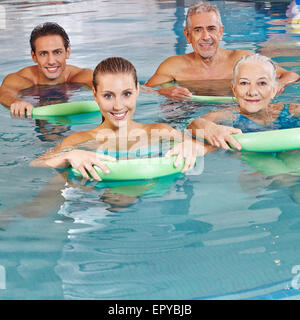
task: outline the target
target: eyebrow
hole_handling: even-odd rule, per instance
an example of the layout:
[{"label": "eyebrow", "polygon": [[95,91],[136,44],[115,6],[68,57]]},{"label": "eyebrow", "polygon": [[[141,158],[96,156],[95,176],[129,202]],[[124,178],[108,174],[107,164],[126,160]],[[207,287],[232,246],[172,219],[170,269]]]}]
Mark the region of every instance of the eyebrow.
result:
[{"label": "eyebrow", "polygon": [[[268,80],[268,78],[264,76],[257,79],[258,80],[264,80],[262,79],[267,80]],[[245,80],[249,81],[249,79],[244,77],[240,77],[242,78],[239,78],[239,80]]]},{"label": "eyebrow", "polygon": [[192,29],[194,30],[195,29],[202,28],[206,28],[217,27],[217,25],[210,25],[206,26],[200,25],[198,26],[196,26]]},{"label": "eyebrow", "polygon": [[63,47],[61,47],[51,50],[40,50],[38,51],[39,53],[44,52],[52,52],[56,51],[63,50]]},{"label": "eyebrow", "polygon": [[[113,91],[109,90],[103,90],[100,92],[106,92],[107,94],[107,92],[111,93],[115,93]],[[124,92],[130,90],[134,90],[134,88],[128,88],[121,91]]]}]

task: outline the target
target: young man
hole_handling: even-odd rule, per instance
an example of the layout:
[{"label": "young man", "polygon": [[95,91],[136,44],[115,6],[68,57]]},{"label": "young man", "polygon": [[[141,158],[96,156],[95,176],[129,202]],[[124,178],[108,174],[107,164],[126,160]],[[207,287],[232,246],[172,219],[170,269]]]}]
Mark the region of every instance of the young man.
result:
[{"label": "young man", "polygon": [[[236,63],[242,56],[251,54],[252,52],[244,50],[227,50],[219,48],[219,44],[222,38],[224,30],[218,8],[208,2],[201,2],[190,7],[187,13],[186,20],[186,26],[184,33],[187,41],[192,45],[194,52],[182,55],[169,57],[160,65],[155,73],[145,84],[146,86],[155,87],[164,83],[172,81],[205,80],[213,80],[232,79],[233,68]],[[277,66],[278,88],[277,93],[283,92],[285,86],[299,80],[299,75]],[[170,86],[172,87],[161,88],[157,90],[159,93],[171,98],[180,99],[186,99],[191,96],[191,92],[186,88],[179,86]]]},{"label": "young man", "polygon": [[38,26],[32,31],[30,39],[31,51],[32,58],[36,65],[26,67],[14,73],[7,75],[3,81],[0,90],[0,103],[10,108],[12,115],[19,116],[30,115],[33,107],[30,103],[24,101],[18,97],[19,92],[24,89],[39,85],[55,85],[65,83],[81,83],[92,87],[92,70],[88,69],[82,69],[71,65],[65,64],[70,55],[70,44],[68,35],[62,27],[55,23],[48,22]]}]

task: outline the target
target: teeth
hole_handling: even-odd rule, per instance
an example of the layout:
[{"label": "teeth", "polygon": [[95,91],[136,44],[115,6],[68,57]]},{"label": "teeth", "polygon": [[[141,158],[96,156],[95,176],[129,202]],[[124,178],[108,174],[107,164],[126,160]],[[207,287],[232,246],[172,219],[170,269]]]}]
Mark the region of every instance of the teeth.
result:
[{"label": "teeth", "polygon": [[126,112],[122,113],[112,113],[113,116],[117,118],[121,118],[125,116]]},{"label": "teeth", "polygon": [[52,72],[50,71],[56,71],[58,67],[47,67],[48,71]]}]

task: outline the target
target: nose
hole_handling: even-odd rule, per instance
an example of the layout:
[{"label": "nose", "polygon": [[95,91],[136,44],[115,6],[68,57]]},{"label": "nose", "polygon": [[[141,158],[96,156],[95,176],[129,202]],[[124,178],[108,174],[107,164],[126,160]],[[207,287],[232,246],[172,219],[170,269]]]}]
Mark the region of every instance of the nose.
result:
[{"label": "nose", "polygon": [[116,97],[114,102],[114,106],[113,108],[115,111],[119,111],[123,109],[123,105],[122,100],[120,97]]},{"label": "nose", "polygon": [[209,31],[205,28],[204,27],[201,34],[201,38],[204,40],[206,40],[210,39],[210,35]]},{"label": "nose", "polygon": [[248,88],[248,95],[250,96],[254,96],[258,94],[257,88],[255,83],[251,83]]},{"label": "nose", "polygon": [[54,65],[55,63],[55,58],[53,54],[51,53],[49,53],[48,56],[48,61],[47,61],[49,65]]}]

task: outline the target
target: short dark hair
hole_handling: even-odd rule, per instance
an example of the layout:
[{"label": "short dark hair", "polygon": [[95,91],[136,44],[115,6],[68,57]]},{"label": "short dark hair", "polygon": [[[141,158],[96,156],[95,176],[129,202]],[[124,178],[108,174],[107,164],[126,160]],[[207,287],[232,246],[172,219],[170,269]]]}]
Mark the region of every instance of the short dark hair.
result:
[{"label": "short dark hair", "polygon": [[50,22],[46,22],[44,23],[39,25],[35,27],[31,33],[30,40],[30,45],[33,52],[35,53],[36,48],[35,47],[35,41],[40,37],[50,35],[57,35],[61,36],[64,42],[64,46],[66,50],[70,45],[70,41],[68,36],[66,32],[61,26],[56,23]]},{"label": "short dark hair", "polygon": [[97,90],[97,76],[99,73],[106,74],[108,73],[113,74],[124,73],[131,74],[135,83],[136,88],[138,83],[137,77],[137,73],[135,68],[131,62],[121,57],[111,57],[101,61],[96,67],[94,70],[93,75],[93,85],[95,90]]}]

